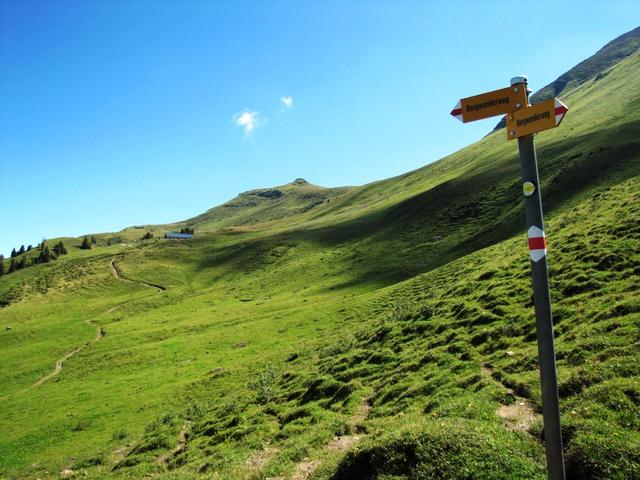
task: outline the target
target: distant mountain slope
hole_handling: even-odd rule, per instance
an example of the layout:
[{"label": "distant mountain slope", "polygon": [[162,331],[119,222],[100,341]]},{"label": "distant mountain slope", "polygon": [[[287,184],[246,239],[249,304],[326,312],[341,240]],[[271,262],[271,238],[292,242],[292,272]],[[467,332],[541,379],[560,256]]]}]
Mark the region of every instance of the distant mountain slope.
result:
[{"label": "distant mountain slope", "polygon": [[[535,104],[551,98],[560,97],[580,85],[591,80],[597,81],[606,75],[606,71],[611,67],[640,49],[640,26],[620,36],[608,43],[593,55],[561,75],[555,80],[533,94],[530,98],[531,104]],[[504,128],[505,123],[503,117],[493,130]]]},{"label": "distant mountain slope", "polygon": [[594,55],[583,61],[563,74],[554,81],[541,89],[532,96],[532,103],[538,103],[547,99],[560,96],[588,80],[592,80],[604,75],[606,70],[617,63],[640,49],[640,26],[613,40],[597,51]]},{"label": "distant mountain slope", "polygon": [[349,187],[333,188],[326,188],[310,184],[301,177],[288,184],[270,188],[256,189],[241,193],[235,198],[219,206],[214,207],[203,214],[188,220],[182,223],[195,226],[199,232],[231,227],[247,227],[272,221],[285,221],[288,217],[300,215],[325,206],[334,198],[349,190]]}]

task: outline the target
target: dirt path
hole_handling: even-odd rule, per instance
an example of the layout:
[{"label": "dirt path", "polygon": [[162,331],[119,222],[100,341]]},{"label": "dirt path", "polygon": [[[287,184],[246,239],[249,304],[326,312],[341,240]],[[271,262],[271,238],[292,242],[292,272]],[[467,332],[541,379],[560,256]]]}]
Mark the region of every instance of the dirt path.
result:
[{"label": "dirt path", "polygon": [[[81,351],[92,342],[88,342],[67,353],[55,362],[54,370],[34,383],[32,387],[39,386],[59,374],[63,367],[64,362]],[[160,292],[166,291],[165,287],[140,281],[134,281],[123,277],[120,272],[115,263],[115,260],[111,260],[109,264],[112,276],[126,282],[142,284],[148,287],[156,289]],[[96,335],[93,342],[97,342],[103,338],[105,333],[102,326],[96,323],[92,320],[86,319],[85,324],[96,327]],[[106,311],[105,314],[111,313],[118,308],[134,300],[129,300],[113,307]]]},{"label": "dirt path", "polygon": [[113,277],[128,282],[132,283],[136,283],[152,288],[156,289],[160,291],[165,291],[166,287],[156,284],[146,282],[137,280],[133,280],[128,278],[124,276],[116,264],[114,259],[109,263],[111,271]]},{"label": "dirt path", "polygon": [[63,357],[56,361],[55,366],[53,371],[47,375],[43,377],[33,384],[34,387],[42,384],[43,383],[59,374],[62,369],[64,362],[82,350],[87,344],[85,344],[66,354]]},{"label": "dirt path", "polygon": [[541,418],[541,414],[537,412],[534,405],[528,399],[517,396],[513,390],[496,379],[491,369],[483,365],[481,372],[487,377],[499,385],[515,398],[515,402],[509,405],[502,405],[496,410],[496,414],[503,419],[505,428],[509,430],[518,431],[529,432],[532,425]]},{"label": "dirt path", "polygon": [[[38,386],[58,375],[62,369],[64,362],[70,358],[78,353],[92,342],[88,342],[70,352],[66,353],[63,357],[56,361],[53,371],[40,379],[33,384],[32,387]],[[84,321],[86,324],[96,328],[96,335],[93,342],[98,342],[104,335],[104,331],[101,325],[96,324],[91,320],[88,319]]]}]

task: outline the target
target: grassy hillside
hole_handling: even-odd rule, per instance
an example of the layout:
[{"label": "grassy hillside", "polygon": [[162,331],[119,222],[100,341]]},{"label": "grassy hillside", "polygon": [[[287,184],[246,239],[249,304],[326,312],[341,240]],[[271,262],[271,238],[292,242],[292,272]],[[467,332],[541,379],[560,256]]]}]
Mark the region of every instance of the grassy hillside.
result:
[{"label": "grassy hillside", "polygon": [[[244,193],[226,204],[180,224],[139,228],[100,236],[93,250],[70,248],[66,257],[0,277],[0,295],[9,305],[0,310],[0,478],[211,478],[362,478],[545,478],[535,336],[516,145],[500,132],[424,168],[362,187],[326,189],[302,182]],[[636,188],[640,171],[640,52],[614,65],[606,76],[576,88],[564,99],[571,109],[560,128],[538,135],[537,143],[545,205],[557,339],[562,418],[569,478],[627,479],[640,476],[639,294],[640,254],[640,196]],[[194,225],[197,236],[190,241],[139,240],[147,229],[160,233],[184,225]]]}]

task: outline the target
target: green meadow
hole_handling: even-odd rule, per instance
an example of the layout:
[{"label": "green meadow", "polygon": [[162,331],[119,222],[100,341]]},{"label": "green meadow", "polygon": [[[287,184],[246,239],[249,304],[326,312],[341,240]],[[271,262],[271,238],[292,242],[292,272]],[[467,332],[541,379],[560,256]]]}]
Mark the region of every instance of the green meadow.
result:
[{"label": "green meadow", "polygon": [[[229,479],[546,479],[535,327],[517,148],[501,130],[435,163],[397,177],[359,187],[323,188],[300,179],[279,187],[252,190],[197,217],[172,225],[143,225],[97,236],[92,250],[79,250],[82,239],[63,238],[69,252],[51,263],[34,266],[0,277],[0,478]],[[640,51],[562,95],[570,110],[559,128],[536,135],[545,212],[559,376],[559,391],[567,473],[569,479],[628,479],[640,477]],[[197,235],[191,240],[164,241],[163,233],[192,225]],[[140,240],[149,231],[155,238]]]}]

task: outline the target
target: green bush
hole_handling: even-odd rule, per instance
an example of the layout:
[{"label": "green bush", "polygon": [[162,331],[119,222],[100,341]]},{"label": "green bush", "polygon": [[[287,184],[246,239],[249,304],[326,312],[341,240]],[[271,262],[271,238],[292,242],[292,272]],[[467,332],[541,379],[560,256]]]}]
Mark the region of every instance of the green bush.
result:
[{"label": "green bush", "polygon": [[277,389],[277,384],[278,375],[275,369],[271,363],[267,363],[264,367],[262,371],[258,373],[255,377],[249,384],[249,388],[254,392],[257,403],[261,404],[265,404],[271,401],[275,396]]}]

